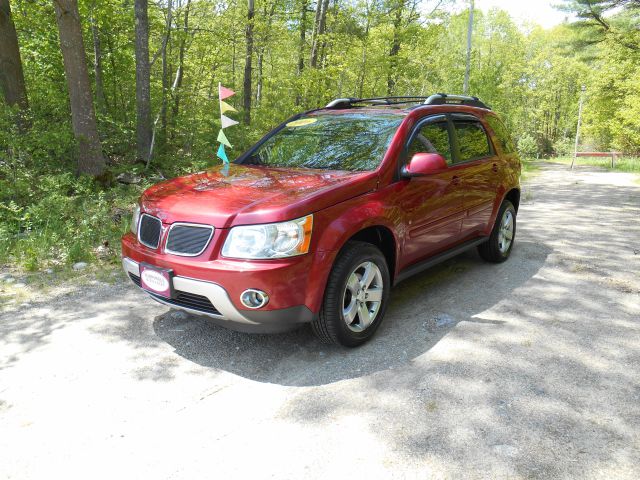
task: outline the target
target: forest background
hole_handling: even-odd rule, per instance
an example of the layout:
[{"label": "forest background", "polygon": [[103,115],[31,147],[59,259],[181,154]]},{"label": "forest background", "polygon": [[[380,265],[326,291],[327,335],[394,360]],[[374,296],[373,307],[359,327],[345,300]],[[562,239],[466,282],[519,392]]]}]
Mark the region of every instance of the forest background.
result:
[{"label": "forest background", "polygon": [[[129,212],[142,190],[152,183],[219,163],[215,156],[220,120],[217,99],[218,82],[238,92],[230,101],[239,111],[233,115],[241,124],[225,131],[234,148],[226,150],[232,160],[269,130],[294,113],[324,105],[333,98],[463,92],[470,2],[449,0],[255,0],[240,1],[179,0],[0,0],[0,161],[0,266],[27,270],[64,269],[81,261],[103,265],[118,261],[118,237],[128,228]],[[585,85],[580,149],[625,153],[617,168],[638,171],[640,147],[640,0],[558,0],[570,20],[548,30],[531,23],[516,23],[504,10],[474,11],[469,89],[502,116],[525,159],[570,155],[573,151],[581,89]]]}]

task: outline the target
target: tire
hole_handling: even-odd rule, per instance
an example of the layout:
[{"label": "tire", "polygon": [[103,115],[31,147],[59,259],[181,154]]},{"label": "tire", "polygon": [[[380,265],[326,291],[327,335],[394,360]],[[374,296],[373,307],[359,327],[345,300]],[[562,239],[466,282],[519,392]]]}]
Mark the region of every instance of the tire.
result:
[{"label": "tire", "polygon": [[[486,261],[495,263],[499,263],[503,262],[509,258],[515,240],[516,228],[516,210],[512,203],[508,200],[504,200],[498,212],[495,223],[488,241],[478,246],[478,251],[481,257]],[[510,233],[511,239],[507,238]],[[508,241],[508,245],[504,242]]]},{"label": "tire", "polygon": [[[355,348],[369,340],[382,322],[386,311],[391,286],[389,270],[385,258],[379,249],[373,245],[365,242],[351,241],[344,246],[334,263],[326,287],[322,306],[318,316],[312,323],[313,332],[321,341]],[[368,287],[364,284],[369,281]]]}]

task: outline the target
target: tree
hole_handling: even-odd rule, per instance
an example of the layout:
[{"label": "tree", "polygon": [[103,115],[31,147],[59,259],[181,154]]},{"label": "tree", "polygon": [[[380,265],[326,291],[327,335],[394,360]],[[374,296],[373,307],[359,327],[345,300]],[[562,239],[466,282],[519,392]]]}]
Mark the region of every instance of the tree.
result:
[{"label": "tree", "polygon": [[78,7],[77,0],[54,0],[55,7],[66,80],[69,94],[73,129],[78,148],[78,173],[99,176],[104,172],[105,164],[97,129],[95,114],[87,66],[86,62],[81,23]]},{"label": "tree", "polygon": [[148,163],[151,153],[152,125],[151,120],[150,81],[149,40],[148,0],[135,0],[135,47],[136,69],[136,131],[137,159],[146,163]]},{"label": "tree", "polygon": [[244,120],[247,125],[250,125],[251,115],[252,76],[253,36],[253,25],[255,9],[254,0],[248,0],[247,23],[245,33],[246,43],[245,66],[244,70],[243,91]]},{"label": "tree", "polygon": [[11,14],[9,0],[0,0],[0,89],[2,89],[6,103],[10,106],[18,105],[19,109],[26,110],[28,107],[28,102],[18,41],[15,26]]},{"label": "tree", "polygon": [[106,111],[106,100],[104,90],[102,59],[102,49],[100,37],[100,29],[97,22],[95,12],[95,2],[91,7],[90,24],[93,42],[94,54],[94,67],[95,89],[96,104],[99,113],[104,114]]},{"label": "tree", "polygon": [[576,13],[578,20],[573,26],[590,30],[591,35],[582,43],[587,44],[601,43],[605,38],[611,38],[617,43],[635,52],[640,52],[640,30],[637,25],[640,20],[640,0],[564,0],[565,4],[560,7],[564,11]]},{"label": "tree", "polygon": [[[158,137],[159,150],[163,153],[166,149],[167,137],[167,107],[170,84],[170,80],[168,47],[171,36],[171,32],[173,21],[173,0],[168,0],[165,27],[165,34],[163,40],[161,49],[162,75],[162,87],[161,104],[159,118],[161,123],[160,134]],[[155,123],[157,124],[157,119]]]},{"label": "tree", "polygon": [[324,34],[326,25],[326,17],[329,4],[329,0],[317,0],[314,28],[312,38],[312,43],[310,60],[309,64],[311,68],[316,68],[320,45],[320,37]]}]

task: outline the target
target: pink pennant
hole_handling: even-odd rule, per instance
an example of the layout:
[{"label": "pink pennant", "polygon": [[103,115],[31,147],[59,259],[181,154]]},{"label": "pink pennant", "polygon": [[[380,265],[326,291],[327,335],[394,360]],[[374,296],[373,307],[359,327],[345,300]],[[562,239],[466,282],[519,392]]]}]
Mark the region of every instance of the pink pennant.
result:
[{"label": "pink pennant", "polygon": [[220,82],[219,85],[219,99],[222,100],[234,95],[235,93],[234,91],[225,87],[224,88]]}]

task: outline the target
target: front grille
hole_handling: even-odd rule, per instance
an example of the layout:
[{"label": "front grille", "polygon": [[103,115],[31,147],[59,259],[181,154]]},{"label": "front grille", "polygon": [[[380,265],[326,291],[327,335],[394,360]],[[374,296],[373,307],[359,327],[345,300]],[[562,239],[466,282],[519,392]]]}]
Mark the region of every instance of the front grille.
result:
[{"label": "front grille", "polygon": [[157,249],[160,241],[162,222],[157,218],[147,214],[143,214],[140,219],[139,234],[139,239],[141,243],[153,249]]},{"label": "front grille", "polygon": [[196,256],[202,253],[206,248],[213,234],[214,229],[210,226],[174,223],[169,232],[165,248],[166,252],[186,256]]},{"label": "front grille", "polygon": [[[189,308],[189,309],[216,315],[221,315],[220,313],[213,305],[207,297],[178,290],[175,290],[175,298],[168,298],[157,295],[151,292],[147,291],[150,295],[166,303],[180,307]],[[140,277],[130,273],[129,274],[130,279],[140,288],[141,285]]]}]

